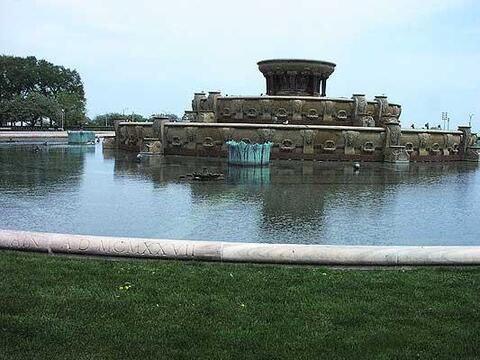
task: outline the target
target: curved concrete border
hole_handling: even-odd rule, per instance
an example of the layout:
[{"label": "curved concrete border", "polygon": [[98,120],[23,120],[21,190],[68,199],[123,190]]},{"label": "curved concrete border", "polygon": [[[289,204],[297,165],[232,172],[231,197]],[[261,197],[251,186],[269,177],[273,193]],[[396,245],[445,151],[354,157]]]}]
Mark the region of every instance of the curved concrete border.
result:
[{"label": "curved concrete border", "polygon": [[348,246],[326,245],[276,244],[176,240],[110,237],[45,233],[4,230],[0,230],[0,248],[6,249],[67,254],[79,254],[144,258],[156,258],[186,260],[199,260],[237,262],[281,263],[300,264],[344,265],[480,265],[480,246]]}]

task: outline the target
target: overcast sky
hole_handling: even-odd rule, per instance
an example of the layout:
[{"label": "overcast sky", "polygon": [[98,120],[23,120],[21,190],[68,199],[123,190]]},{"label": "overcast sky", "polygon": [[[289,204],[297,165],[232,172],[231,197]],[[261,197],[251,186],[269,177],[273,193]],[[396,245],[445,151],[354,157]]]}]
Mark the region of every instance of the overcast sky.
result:
[{"label": "overcast sky", "polygon": [[194,91],[220,90],[225,94],[257,95],[266,91],[264,80],[256,65],[258,60],[270,58],[307,58],[331,61],[337,64],[336,70],[329,80],[327,95],[350,97],[352,93],[365,93],[368,98],[381,94],[387,95],[391,101],[402,104],[403,112],[401,118],[404,125],[440,124],[441,111],[449,111],[452,126],[468,122],[468,113],[475,113],[474,126],[478,131],[480,120],[480,0],[345,0],[341,1],[305,0],[286,1],[278,0],[201,0],[157,0],[0,0],[0,53],[21,56],[31,55],[78,70],[83,80],[87,95],[89,117],[106,112],[134,112],[146,115],[168,111],[181,115],[189,106]]}]

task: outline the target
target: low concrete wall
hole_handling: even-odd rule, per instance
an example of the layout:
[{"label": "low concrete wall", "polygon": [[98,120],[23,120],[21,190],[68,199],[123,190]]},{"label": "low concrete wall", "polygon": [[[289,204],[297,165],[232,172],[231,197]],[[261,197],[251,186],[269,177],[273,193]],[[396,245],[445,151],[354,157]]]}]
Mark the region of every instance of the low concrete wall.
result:
[{"label": "low concrete wall", "polygon": [[242,243],[206,241],[167,240],[58,234],[4,230],[0,230],[0,248],[5,249],[66,254],[76,254],[144,258],[155,258],[185,260],[198,260],[236,262],[280,263],[299,264],[339,265],[480,265],[480,246],[350,246],[282,244]]},{"label": "low concrete wall", "polygon": [[[46,142],[44,141],[53,142],[66,142],[68,137],[68,131],[9,131],[1,132],[0,130],[0,143],[7,142],[11,143],[18,142]],[[115,137],[115,131],[99,131],[94,133],[97,138]]]}]

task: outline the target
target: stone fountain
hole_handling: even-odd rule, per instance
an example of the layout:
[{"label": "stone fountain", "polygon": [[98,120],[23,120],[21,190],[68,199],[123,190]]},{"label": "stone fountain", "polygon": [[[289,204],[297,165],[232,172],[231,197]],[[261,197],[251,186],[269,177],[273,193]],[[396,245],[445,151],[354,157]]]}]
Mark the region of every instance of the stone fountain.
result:
[{"label": "stone fountain", "polygon": [[258,96],[227,96],[218,91],[200,92],[193,94],[192,109],[186,111],[183,122],[171,122],[161,117],[145,123],[116,122],[116,146],[123,149],[154,154],[212,157],[227,157],[227,142],[231,140],[249,143],[272,142],[271,159],[297,159],[308,160],[405,162],[414,161],[456,161],[465,160],[478,161],[479,157],[475,144],[477,139],[469,127],[461,127],[456,131],[400,128],[401,105],[392,102],[383,94],[368,100],[364,94],[354,94],[348,97],[327,97],[327,82],[337,66],[326,61],[293,59],[260,60],[258,67],[266,82],[266,94]]}]

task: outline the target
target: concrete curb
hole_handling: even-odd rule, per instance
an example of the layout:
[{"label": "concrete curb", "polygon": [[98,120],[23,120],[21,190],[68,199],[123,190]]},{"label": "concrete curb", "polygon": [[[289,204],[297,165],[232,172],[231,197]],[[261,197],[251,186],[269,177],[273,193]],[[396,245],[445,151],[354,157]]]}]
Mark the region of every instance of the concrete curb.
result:
[{"label": "concrete curb", "polygon": [[140,258],[155,258],[185,260],[196,260],[238,262],[338,265],[480,265],[480,246],[356,246],[244,243],[205,241],[173,240],[111,237],[46,233],[4,230],[0,230],[0,249],[4,249],[41,252],[57,254],[78,254]]}]

